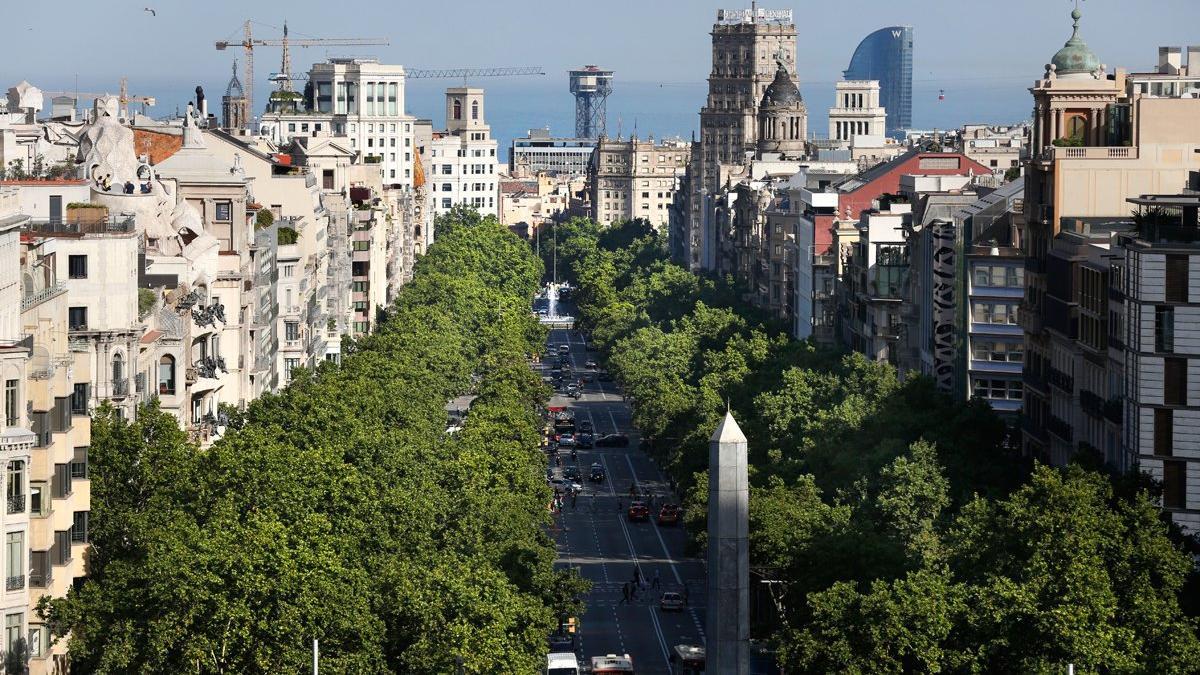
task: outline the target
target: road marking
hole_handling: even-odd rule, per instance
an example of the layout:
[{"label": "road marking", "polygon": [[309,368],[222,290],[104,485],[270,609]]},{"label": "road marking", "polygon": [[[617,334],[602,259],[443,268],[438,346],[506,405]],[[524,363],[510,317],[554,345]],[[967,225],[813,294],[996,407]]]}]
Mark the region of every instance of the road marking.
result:
[{"label": "road marking", "polygon": [[606,410],[610,418],[610,421],[613,427],[613,433],[615,434],[619,433],[619,428],[613,415],[611,408],[606,407]]},{"label": "road marking", "polygon": [[656,612],[656,609],[652,603],[648,608],[651,618],[662,652],[664,659],[667,664],[668,672],[671,672],[672,666],[667,644]]},{"label": "road marking", "polygon": [[[675,562],[672,558],[662,536],[659,528],[652,515],[650,523],[659,541],[668,564],[669,568],[679,584],[683,584],[682,578],[678,570]],[[629,454],[627,452],[624,456],[631,471],[635,487],[640,493],[640,486],[635,469],[633,465]]]}]

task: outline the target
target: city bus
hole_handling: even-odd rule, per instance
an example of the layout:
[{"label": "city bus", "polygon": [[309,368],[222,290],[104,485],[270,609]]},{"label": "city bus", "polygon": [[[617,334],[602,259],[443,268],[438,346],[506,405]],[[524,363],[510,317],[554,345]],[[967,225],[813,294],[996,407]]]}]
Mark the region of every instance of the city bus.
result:
[{"label": "city bus", "polygon": [[635,672],[633,666],[631,657],[627,654],[622,655],[608,654],[609,655],[592,657],[592,675],[631,675]]},{"label": "city bus", "polygon": [[693,645],[674,645],[670,659],[672,670],[672,675],[702,675],[705,671],[705,647]]}]

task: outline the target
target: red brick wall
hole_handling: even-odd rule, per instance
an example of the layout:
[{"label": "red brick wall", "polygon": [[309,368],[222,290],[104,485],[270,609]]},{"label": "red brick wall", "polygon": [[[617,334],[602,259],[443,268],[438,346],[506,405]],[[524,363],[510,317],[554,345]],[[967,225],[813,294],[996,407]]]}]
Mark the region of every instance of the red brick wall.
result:
[{"label": "red brick wall", "polygon": [[134,128],[134,138],[135,154],[140,155],[148,155],[151,165],[158,164],[171,156],[182,147],[182,136]]}]

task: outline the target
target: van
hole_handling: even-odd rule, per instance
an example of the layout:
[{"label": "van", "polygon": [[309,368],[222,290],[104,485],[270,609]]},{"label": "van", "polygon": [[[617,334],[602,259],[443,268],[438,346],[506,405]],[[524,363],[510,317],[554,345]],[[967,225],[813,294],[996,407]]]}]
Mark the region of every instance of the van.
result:
[{"label": "van", "polygon": [[545,670],[545,675],[579,675],[579,665],[575,654],[571,652],[554,652],[547,655],[547,662]]}]

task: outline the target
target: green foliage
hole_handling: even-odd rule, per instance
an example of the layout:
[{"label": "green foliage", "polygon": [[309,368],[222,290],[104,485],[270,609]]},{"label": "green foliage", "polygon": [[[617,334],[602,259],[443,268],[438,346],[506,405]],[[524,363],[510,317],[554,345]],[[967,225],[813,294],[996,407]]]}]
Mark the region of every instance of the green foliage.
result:
[{"label": "green foliage", "polygon": [[1018,166],[1014,166],[1007,169],[1004,174],[1004,182],[1010,182],[1016,180],[1021,177],[1021,168]]},{"label": "green foliage", "polygon": [[273,213],[266,209],[259,209],[255,218],[255,225],[256,229],[264,229],[271,226],[275,220]]},{"label": "green foliage", "polygon": [[277,231],[277,242],[280,246],[297,244],[298,239],[298,233],[294,228],[280,226]]},{"label": "green foliage", "polygon": [[[332,672],[451,673],[459,657],[468,673],[529,673],[539,669],[547,635],[563,612],[576,612],[586,584],[573,573],[553,569],[554,545],[546,533],[549,492],[542,479],[538,406],[549,393],[524,358],[544,344],[545,333],[528,310],[542,267],[522,243],[493,219],[447,224],[376,333],[348,343],[341,364],[301,372],[284,391],[255,400],[244,413],[222,407],[226,435],[206,450],[192,445],[174,417],[149,403],[131,423],[106,407],[98,413],[92,427],[92,541],[86,582],[60,599],[42,601],[40,610],[56,636],[67,636],[73,668],[94,673],[158,672],[237,673],[301,672],[307,668],[313,637],[321,641],[322,667]],[[470,390],[477,395],[461,433],[445,435],[445,402]]]},{"label": "green foliage", "polygon": [[157,303],[158,294],[153,289],[145,288],[138,288],[138,317],[140,321],[146,318]]},{"label": "green foliage", "polygon": [[576,221],[560,227],[557,244],[560,275],[577,283],[578,316],[634,404],[633,419],[650,451],[684,491],[685,523],[695,552],[705,545],[707,439],[729,405],[749,438],[751,467],[750,530],[752,564],[785,581],[780,618],[752,629],[771,635],[788,672],[1060,672],[1072,661],[1080,672],[1196,672],[1200,643],[1187,592],[1200,586],[1188,557],[1139,482],[1105,476],[1076,467],[1061,471],[1033,466],[1010,447],[1010,431],[984,401],[958,402],[921,377],[900,378],[890,365],[788,339],[779,326],[742,302],[742,290],[729,280],[697,276],[666,261],[659,237],[634,222],[607,229]]}]

